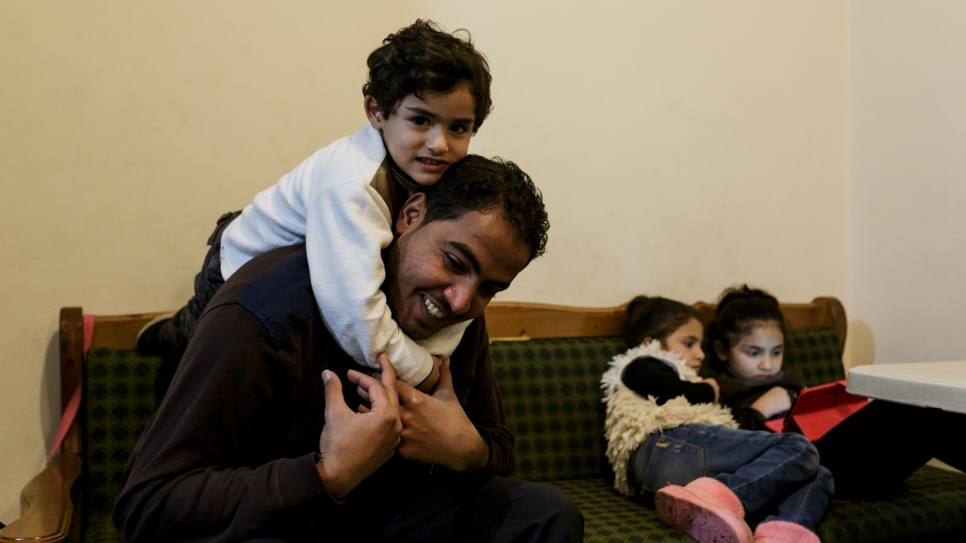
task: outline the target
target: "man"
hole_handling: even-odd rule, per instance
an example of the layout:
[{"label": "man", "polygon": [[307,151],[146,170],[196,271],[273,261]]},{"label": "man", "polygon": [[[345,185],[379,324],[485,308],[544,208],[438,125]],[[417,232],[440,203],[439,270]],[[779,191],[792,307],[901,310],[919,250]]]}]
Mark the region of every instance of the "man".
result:
[{"label": "man", "polygon": [[171,387],[131,457],[113,521],[128,541],[404,541],[408,540],[461,541],[580,541],[583,521],[567,495],[551,487],[503,479],[513,466],[513,439],[505,425],[501,400],[490,370],[483,312],[490,299],[544,250],[548,225],[541,197],[529,179],[516,165],[470,156],[450,168],[443,180],[409,197],[396,217],[396,238],[385,256],[387,301],[401,327],[413,337],[426,337],[447,326],[472,320],[451,359],[441,367],[440,384],[431,396],[396,381],[391,363],[381,356],[379,377],[363,374],[327,330],[313,300],[304,247],[283,247],[256,258],[233,275],[202,314]]}]

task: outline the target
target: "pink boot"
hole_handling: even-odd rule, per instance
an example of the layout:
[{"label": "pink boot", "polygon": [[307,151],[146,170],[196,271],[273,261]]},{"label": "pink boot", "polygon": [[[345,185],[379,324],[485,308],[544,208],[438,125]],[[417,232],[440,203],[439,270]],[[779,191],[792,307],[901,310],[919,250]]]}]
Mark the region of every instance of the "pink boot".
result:
[{"label": "pink boot", "polygon": [[790,522],[782,521],[770,521],[759,524],[754,534],[754,543],[821,543],[817,535],[801,525]]},{"label": "pink boot", "polygon": [[[719,494],[717,486],[696,482],[708,479],[702,478],[691,483],[685,487],[669,485],[655,493],[655,507],[658,517],[668,525],[693,537],[701,543],[753,543],[753,534],[743,519],[736,515],[734,510],[715,498],[714,494]],[[736,503],[737,499],[728,488],[714,480],[727,491]],[[743,509],[738,501],[738,506],[743,515]],[[725,502],[732,501],[726,498]]]},{"label": "pink boot", "polygon": [[684,488],[706,500],[726,508],[732,512],[738,517],[743,519],[745,515],[745,511],[739,499],[732,490],[716,479],[708,477],[701,477],[686,485]]}]

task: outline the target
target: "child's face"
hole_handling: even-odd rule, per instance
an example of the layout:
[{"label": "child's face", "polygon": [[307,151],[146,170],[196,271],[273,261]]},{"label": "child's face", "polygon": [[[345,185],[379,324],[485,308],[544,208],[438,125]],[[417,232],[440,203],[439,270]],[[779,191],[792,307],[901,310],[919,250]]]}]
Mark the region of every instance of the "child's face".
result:
[{"label": "child's face", "polygon": [[777,322],[770,321],[757,324],[751,332],[730,348],[727,359],[730,368],[735,375],[743,379],[762,380],[772,377],[781,371],[783,358],[783,334]]},{"label": "child's face", "polygon": [[703,326],[697,319],[693,318],[681,326],[671,334],[662,342],[662,346],[665,350],[677,353],[684,361],[686,366],[697,372],[700,368],[704,358],[704,354],[701,345],[703,337]]},{"label": "child's face", "polygon": [[474,126],[475,102],[466,85],[460,85],[448,92],[422,91],[422,99],[410,93],[400,101],[394,113],[386,115],[381,111],[372,96],[366,96],[364,105],[371,126],[380,131],[387,149],[394,162],[417,183],[428,186],[438,182],[448,167],[466,156]]}]

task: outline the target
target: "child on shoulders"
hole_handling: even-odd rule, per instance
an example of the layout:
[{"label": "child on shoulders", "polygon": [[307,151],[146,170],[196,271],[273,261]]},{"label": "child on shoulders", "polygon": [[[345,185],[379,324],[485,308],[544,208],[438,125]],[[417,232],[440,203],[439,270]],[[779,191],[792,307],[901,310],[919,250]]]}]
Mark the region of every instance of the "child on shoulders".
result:
[{"label": "child on shoulders", "polygon": [[391,35],[368,57],[369,77],[362,90],[368,125],[316,152],[273,186],[259,193],[243,211],[223,215],[209,241],[210,250],[195,281],[195,295],[178,313],[150,322],[138,336],[139,352],[179,358],[200,314],[225,280],[252,258],[277,247],[305,243],[313,292],[324,322],[342,349],[360,364],[378,369],[377,357],[384,352],[390,358],[400,379],[428,393],[438,382],[440,360],[451,355],[468,323],[451,325],[459,316],[444,292],[423,292],[424,328],[406,333],[394,320],[381,289],[385,274],[381,253],[393,240],[392,224],[402,204],[417,189],[437,183],[450,166],[467,156],[469,143],[491,110],[490,89],[491,78],[487,62],[468,40],[440,31],[433,23],[420,21]]}]

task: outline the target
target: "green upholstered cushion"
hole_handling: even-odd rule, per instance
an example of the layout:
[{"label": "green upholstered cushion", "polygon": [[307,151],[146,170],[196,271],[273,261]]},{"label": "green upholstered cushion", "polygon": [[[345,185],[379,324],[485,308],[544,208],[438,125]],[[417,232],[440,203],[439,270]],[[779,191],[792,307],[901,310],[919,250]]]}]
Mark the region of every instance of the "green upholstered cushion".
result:
[{"label": "green upholstered cushion", "polygon": [[88,525],[85,534],[84,543],[123,543],[123,539],[114,527],[112,520],[111,511],[107,510],[89,514]]},{"label": "green upholstered cushion", "polygon": [[[960,474],[926,466],[916,472],[887,500],[864,501],[835,499],[817,531],[823,543],[880,543],[966,541],[966,477]],[[585,519],[585,542],[639,542],[694,541],[689,536],[671,529],[658,520],[653,509],[634,499],[621,496],[612,491],[608,483],[599,478],[548,482],[568,492],[583,512]]]},{"label": "green upholstered cushion", "polygon": [[585,526],[584,539],[585,543],[628,542],[695,542],[693,538],[681,532],[671,529],[657,518],[654,510],[635,499],[622,496],[612,490],[610,484],[599,477],[594,478],[550,481],[548,483],[564,490],[569,494],[584,515]]},{"label": "green upholstered cushion", "polygon": [[603,432],[604,410],[601,400],[600,379],[608,361],[616,354],[624,350],[622,341],[617,338],[577,338],[573,339],[539,339],[527,341],[494,341],[490,347],[493,370],[502,394],[509,427],[516,437],[516,465],[513,475],[523,479],[541,481],[600,476],[605,461],[603,455]]},{"label": "green upholstered cushion", "polygon": [[815,386],[845,378],[841,354],[839,350],[837,335],[832,327],[817,327],[800,330],[793,330],[786,333],[783,363],[796,368],[802,372],[806,386]]},{"label": "green upholstered cushion", "polygon": [[[161,358],[142,356],[132,351],[120,351],[100,348],[89,351],[87,359],[87,394],[86,398],[87,442],[87,470],[90,489],[88,507],[90,514],[87,541],[120,541],[110,521],[113,502],[120,491],[123,471],[142,431],[158,405],[159,375],[163,375]],[[95,517],[104,522],[94,523]]]},{"label": "green upholstered cushion", "polygon": [[[502,392],[509,425],[517,439],[517,477],[546,481],[569,492],[585,515],[585,542],[621,541],[695,541],[689,537],[666,527],[645,504],[613,493],[603,458],[603,410],[599,380],[609,360],[624,349],[619,338],[541,339],[524,342],[495,341],[491,346],[494,371]],[[156,407],[167,374],[161,359],[142,357],[133,352],[96,349],[89,352],[87,405],[89,474],[91,488],[86,542],[120,542],[111,520],[111,505],[119,491],[123,469],[140,433]],[[876,541],[966,541],[966,476],[927,467],[918,470],[889,501],[835,501],[819,532],[824,543]],[[788,333],[786,358],[790,363],[802,368],[810,385],[841,378],[841,363],[832,329]]]},{"label": "green upholstered cushion", "polygon": [[939,542],[966,541],[966,476],[926,465],[911,475],[895,493],[883,500],[868,501],[834,499],[830,510],[817,532],[824,543],[862,543]]}]

